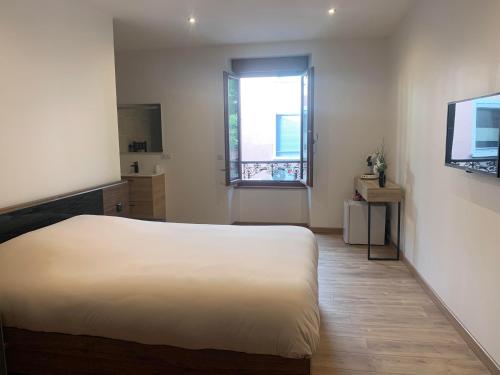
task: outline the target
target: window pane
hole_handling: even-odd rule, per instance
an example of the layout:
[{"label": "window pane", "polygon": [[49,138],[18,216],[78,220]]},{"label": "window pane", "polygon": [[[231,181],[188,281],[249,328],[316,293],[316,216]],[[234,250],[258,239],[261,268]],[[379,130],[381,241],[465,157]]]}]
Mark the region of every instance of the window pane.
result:
[{"label": "window pane", "polygon": [[245,77],[240,79],[241,87],[241,126],[242,180],[281,181],[295,181],[300,180],[300,134],[301,76],[286,76],[284,77]]},{"label": "window pane", "polygon": [[239,136],[239,81],[233,78],[228,78],[228,106],[229,128],[229,156],[230,163],[229,168],[230,180],[234,180],[240,178],[239,169],[239,149],[240,151]]},{"label": "window pane", "polygon": [[300,115],[277,115],[276,124],[276,156],[281,157],[287,157],[295,159],[300,157]]},{"label": "window pane", "polygon": [[308,121],[309,117],[308,106],[309,105],[308,98],[309,93],[308,78],[308,74],[304,74],[302,78],[302,133],[302,179],[306,180],[308,169],[308,145],[309,147],[308,138]]}]

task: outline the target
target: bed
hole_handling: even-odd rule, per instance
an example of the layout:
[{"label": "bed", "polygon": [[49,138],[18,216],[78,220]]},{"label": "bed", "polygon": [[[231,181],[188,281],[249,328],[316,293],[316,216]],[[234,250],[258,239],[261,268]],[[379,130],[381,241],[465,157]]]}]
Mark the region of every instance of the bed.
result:
[{"label": "bed", "polygon": [[318,253],[314,236],[308,229],[297,227],[253,227],[160,223],[96,215],[78,215],[18,236],[0,245],[0,311],[3,316],[8,345],[7,359],[12,371],[34,373],[97,373],[243,374],[309,374],[309,361],[319,342],[319,320],[317,274]]}]

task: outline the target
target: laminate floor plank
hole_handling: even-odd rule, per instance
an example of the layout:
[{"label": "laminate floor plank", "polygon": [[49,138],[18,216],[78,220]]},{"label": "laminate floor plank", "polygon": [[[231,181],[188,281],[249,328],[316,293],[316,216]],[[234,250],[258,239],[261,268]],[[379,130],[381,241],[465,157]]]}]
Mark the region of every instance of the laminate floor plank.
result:
[{"label": "laminate floor plank", "polygon": [[[312,375],[478,375],[489,374],[452,325],[412,276],[405,264],[401,262],[371,261],[366,260],[366,246],[347,246],[339,235],[317,235],[320,254],[318,271],[319,275],[319,298],[322,322],[320,347],[312,360]],[[378,246],[374,251],[374,256],[392,255],[394,250]]]}]

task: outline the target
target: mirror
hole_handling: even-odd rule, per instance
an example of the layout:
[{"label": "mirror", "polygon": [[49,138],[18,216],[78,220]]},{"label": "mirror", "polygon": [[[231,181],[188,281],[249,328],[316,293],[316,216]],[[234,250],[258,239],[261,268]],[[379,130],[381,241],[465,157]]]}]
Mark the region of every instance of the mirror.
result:
[{"label": "mirror", "polygon": [[130,105],[118,105],[118,112],[119,144],[120,149],[120,153],[135,153],[139,152],[146,153],[159,153],[163,152],[162,139],[162,132],[161,109],[160,104],[132,104]]}]

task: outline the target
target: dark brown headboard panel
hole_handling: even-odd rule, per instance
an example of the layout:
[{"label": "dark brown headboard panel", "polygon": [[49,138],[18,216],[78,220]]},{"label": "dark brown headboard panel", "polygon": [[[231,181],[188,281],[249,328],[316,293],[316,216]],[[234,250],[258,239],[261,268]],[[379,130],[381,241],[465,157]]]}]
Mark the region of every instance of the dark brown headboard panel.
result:
[{"label": "dark brown headboard panel", "polygon": [[43,201],[39,201],[9,209],[0,210],[0,243],[4,242],[28,232],[65,220],[74,216],[85,214],[98,215],[104,214],[103,203],[103,190],[109,187],[120,183],[110,185],[102,186],[88,190],[78,192],[52,198]]}]

